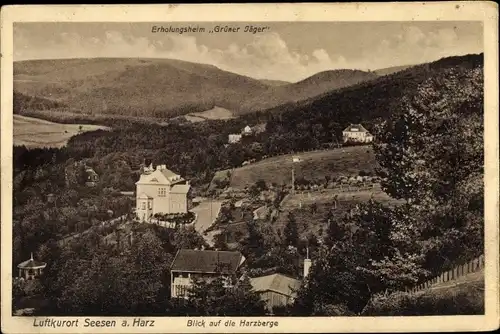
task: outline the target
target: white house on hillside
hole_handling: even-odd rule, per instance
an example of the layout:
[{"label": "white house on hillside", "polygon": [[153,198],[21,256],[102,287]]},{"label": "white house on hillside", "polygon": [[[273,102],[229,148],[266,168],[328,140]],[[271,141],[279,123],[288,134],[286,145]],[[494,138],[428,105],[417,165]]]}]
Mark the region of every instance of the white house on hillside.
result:
[{"label": "white house on hillside", "polygon": [[229,134],[228,137],[228,143],[233,144],[233,143],[237,143],[241,141],[242,135],[240,134]]},{"label": "white house on hillside", "polygon": [[343,141],[345,142],[368,143],[373,141],[373,135],[370,134],[366,128],[365,128],[360,124],[352,124],[343,130]]},{"label": "white house on hillside", "polygon": [[156,214],[188,213],[188,202],[187,198],[190,187],[189,182],[184,179],[179,175],[167,169],[165,165],[158,165],[154,170],[152,166],[144,168],[139,180],[136,184],[136,214],[139,219],[144,221]]},{"label": "white house on hillside", "polygon": [[242,131],[242,135],[246,136],[249,135],[253,134],[253,131],[251,127],[247,125]]}]

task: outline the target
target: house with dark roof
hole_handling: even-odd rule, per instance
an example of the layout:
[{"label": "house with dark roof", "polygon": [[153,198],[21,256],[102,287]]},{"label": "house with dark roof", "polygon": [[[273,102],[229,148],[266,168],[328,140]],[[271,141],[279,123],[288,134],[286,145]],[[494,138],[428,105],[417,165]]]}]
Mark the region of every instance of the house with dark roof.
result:
[{"label": "house with dark roof", "polygon": [[343,130],[343,139],[344,143],[348,142],[359,143],[368,143],[373,141],[373,135],[369,133],[367,129],[362,126],[364,125],[358,124],[352,124]]},{"label": "house with dark roof", "polygon": [[188,194],[190,190],[189,182],[179,175],[168,169],[163,165],[158,165],[155,170],[151,167],[144,168],[139,180],[136,184],[136,214],[138,219],[142,221],[147,221],[152,218],[155,214],[167,214],[188,213]]},{"label": "house with dark roof", "polygon": [[193,285],[193,281],[198,279],[207,280],[212,280],[220,277],[224,278],[226,287],[230,287],[234,285],[240,275],[242,266],[246,258],[239,251],[193,250],[189,249],[182,249],[177,252],[170,269],[171,283],[171,298],[180,298],[187,297],[188,290]]}]

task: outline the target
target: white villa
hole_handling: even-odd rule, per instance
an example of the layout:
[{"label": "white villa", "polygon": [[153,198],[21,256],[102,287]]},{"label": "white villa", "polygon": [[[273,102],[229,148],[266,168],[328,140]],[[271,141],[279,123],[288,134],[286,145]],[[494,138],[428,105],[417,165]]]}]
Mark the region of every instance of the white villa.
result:
[{"label": "white villa", "polygon": [[188,200],[187,198],[190,187],[189,182],[184,179],[179,175],[167,169],[165,165],[158,165],[155,170],[151,164],[149,167],[144,168],[139,180],[136,184],[136,216],[142,221],[150,219],[153,215],[158,214],[188,213]]},{"label": "white villa", "polygon": [[248,126],[244,126],[246,127],[242,129],[242,135],[247,136],[253,134],[253,131],[251,127],[247,125]]},{"label": "white villa", "polygon": [[373,135],[370,134],[366,128],[365,128],[360,124],[352,124],[343,130],[343,139],[344,143],[348,142],[367,143],[372,142],[373,140]]}]

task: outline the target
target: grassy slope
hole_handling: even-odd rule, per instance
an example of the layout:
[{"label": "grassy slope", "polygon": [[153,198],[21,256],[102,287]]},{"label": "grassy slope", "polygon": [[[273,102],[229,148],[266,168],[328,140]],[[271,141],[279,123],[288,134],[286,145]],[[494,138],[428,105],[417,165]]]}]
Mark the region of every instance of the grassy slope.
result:
[{"label": "grassy slope", "polygon": [[374,171],[376,164],[374,153],[370,146],[354,146],[343,148],[330,150],[311,152],[297,154],[303,161],[299,163],[293,163],[292,158],[293,154],[279,156],[266,159],[259,162],[235,169],[232,174],[230,186],[239,189],[249,186],[261,179],[269,183],[273,183],[282,184],[291,182],[291,176],[292,164],[295,168],[295,178],[318,179],[324,180],[325,175],[332,177],[358,175],[360,170]]},{"label": "grassy slope", "polygon": [[[242,189],[253,184],[261,179],[268,183],[287,184],[291,183],[291,173],[292,165],[295,166],[295,172],[296,178],[303,177],[309,180],[315,179],[323,182],[326,175],[335,178],[339,176],[357,176],[361,170],[373,172],[376,165],[374,153],[370,146],[355,146],[343,148],[297,154],[303,161],[299,163],[292,163],[292,154],[279,156],[266,159],[259,162],[235,169],[232,173],[230,187],[237,189]],[[334,196],[338,194],[338,208],[334,212],[335,217],[341,217],[358,203],[366,202],[372,195],[376,201],[389,204],[398,202],[383,193],[378,187],[371,191],[341,193],[331,189],[327,189],[320,192],[305,192],[301,194],[289,195],[282,201],[280,213],[274,225],[275,230],[283,229],[286,223],[289,212],[293,212],[297,219],[300,234],[305,237],[310,231],[317,234],[320,228],[326,229],[322,221],[332,206]],[[314,201],[317,205],[317,211],[313,212],[310,207]],[[227,172],[220,172],[216,177],[223,178]]]},{"label": "grassy slope", "polygon": [[[18,115],[14,115],[13,122],[14,123],[13,132],[14,145],[24,145],[29,148],[54,147],[60,147],[65,146],[70,137],[80,133],[80,124],[60,124],[29,117]],[[106,127],[91,125],[82,125],[82,132],[93,131],[99,129],[106,129]]]}]

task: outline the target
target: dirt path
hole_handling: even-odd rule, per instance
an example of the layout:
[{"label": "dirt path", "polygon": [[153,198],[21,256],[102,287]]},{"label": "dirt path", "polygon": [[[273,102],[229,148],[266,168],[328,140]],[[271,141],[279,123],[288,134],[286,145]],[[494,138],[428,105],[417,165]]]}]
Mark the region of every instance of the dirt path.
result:
[{"label": "dirt path", "polygon": [[213,233],[208,233],[207,235],[203,235],[203,232],[209,228],[215,221],[221,209],[222,201],[214,200],[209,200],[202,202],[197,206],[190,210],[195,213],[197,218],[194,223],[195,229],[204,237],[206,241],[209,245],[213,245]]}]

